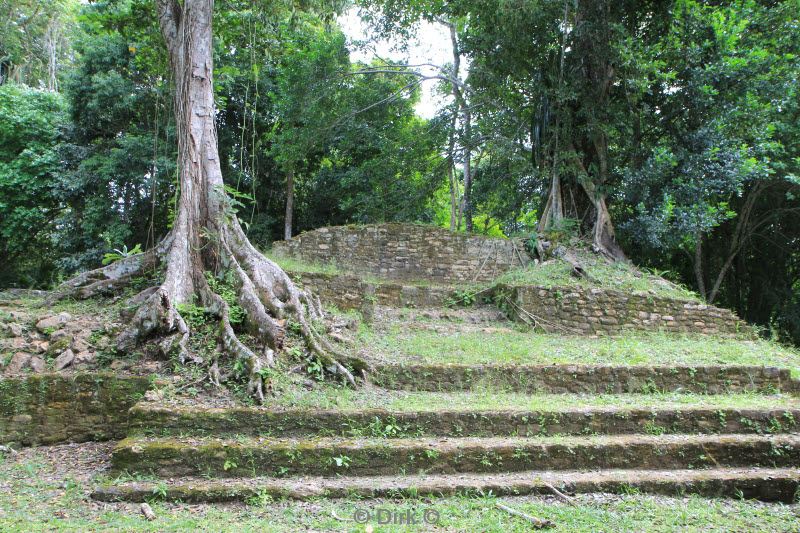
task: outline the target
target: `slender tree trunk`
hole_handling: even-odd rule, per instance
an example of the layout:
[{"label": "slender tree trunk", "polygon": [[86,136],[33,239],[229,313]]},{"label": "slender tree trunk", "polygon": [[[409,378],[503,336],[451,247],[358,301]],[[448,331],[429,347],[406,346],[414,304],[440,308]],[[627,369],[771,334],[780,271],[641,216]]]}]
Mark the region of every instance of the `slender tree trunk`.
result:
[{"label": "slender tree trunk", "polygon": [[457,119],[457,110],[453,111],[450,121],[450,127],[448,135],[447,168],[450,198],[450,231],[453,232],[458,229],[458,186],[455,169],[455,131]]},{"label": "slender tree trunk", "polygon": [[58,22],[54,19],[48,26],[45,36],[46,47],[48,54],[48,90],[54,92],[58,92],[57,73],[57,51],[58,29]]},{"label": "slender tree trunk", "polygon": [[703,261],[703,234],[699,228],[696,232],[696,242],[694,262],[694,270],[698,291],[703,299],[707,296],[704,276]]},{"label": "slender tree trunk", "polygon": [[719,272],[709,294],[707,299],[708,303],[714,303],[724,279],[742,248],[749,237],[748,229],[756,201],[767,186],[764,182],[757,182],[746,195],[746,198],[738,218],[736,226],[730,244],[728,255]]},{"label": "slender tree trunk", "polygon": [[465,220],[465,229],[467,233],[473,233],[473,227],[472,183],[471,152],[470,137],[471,139],[471,113],[464,102],[464,127],[465,131],[464,154],[463,169],[464,179],[463,208]]},{"label": "slender tree trunk", "polygon": [[284,235],[285,240],[291,240],[292,236],[293,215],[294,193],[294,169],[290,168],[287,173],[286,206],[285,212]]},{"label": "slender tree trunk", "polygon": [[448,166],[448,175],[450,198],[450,215],[449,228],[451,232],[457,231],[457,213],[458,209],[457,192],[457,185],[454,168],[452,160],[448,158],[447,164]]},{"label": "slender tree trunk", "polygon": [[[462,216],[465,220],[465,228],[468,233],[473,232],[473,222],[471,198],[472,180],[470,136],[471,138],[471,114],[463,92],[456,83],[451,83],[451,89],[456,105],[456,113],[460,112],[464,131],[464,138],[462,145],[464,154],[462,163],[464,187],[458,214],[457,227],[461,225]],[[455,23],[446,21],[450,34],[453,58],[453,71],[452,76],[453,80],[459,80],[460,62],[461,62],[460,49]],[[452,125],[455,129],[455,114]],[[451,154],[455,149],[451,148]]]}]

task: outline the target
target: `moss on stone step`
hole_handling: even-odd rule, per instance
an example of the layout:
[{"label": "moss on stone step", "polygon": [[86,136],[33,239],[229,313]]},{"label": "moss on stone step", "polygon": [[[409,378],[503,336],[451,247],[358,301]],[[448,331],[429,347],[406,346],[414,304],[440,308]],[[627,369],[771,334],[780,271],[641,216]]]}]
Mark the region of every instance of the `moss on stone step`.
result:
[{"label": "moss on stone step", "polygon": [[671,436],[628,436],[606,437],[447,439],[358,439],[324,438],[300,440],[251,438],[223,439],[125,439],[115,449],[111,458],[115,471],[173,477],[192,475],[216,477],[239,477],[309,475],[333,476],[340,475],[367,476],[420,473],[491,472],[510,472],[528,470],[566,470],[632,468],[657,469],[678,469],[729,466],[793,466],[800,463],[800,435],[761,436],[757,435]]},{"label": "moss on stone step", "polygon": [[601,408],[555,409],[538,411],[510,410],[483,410],[389,411],[382,409],[338,410],[299,409],[275,410],[248,407],[214,408],[199,406],[170,406],[142,402],[131,409],[131,430],[136,434],[155,436],[184,435],[224,437],[234,435],[283,437],[326,436],[397,438],[421,436],[473,437],[554,435],[710,433],[783,433],[797,430],[800,425],[800,409],[737,409],[708,407],[632,409]]},{"label": "moss on stone step", "polygon": [[211,480],[200,478],[185,478],[173,481],[129,481],[101,485],[92,494],[92,498],[103,501],[150,501],[157,495],[164,499],[188,503],[242,501],[289,498],[303,500],[315,498],[384,498],[491,494],[498,496],[537,494],[552,494],[548,484],[570,493],[601,492],[623,493],[640,492],[670,495],[698,494],[709,497],[734,497],[793,503],[796,492],[800,486],[800,473],[797,469],[749,468],[714,468],[703,470],[682,470],[665,472],[657,470],[620,470],[604,472],[551,472],[527,471],[515,473],[372,477],[303,478],[278,480],[270,478]]}]

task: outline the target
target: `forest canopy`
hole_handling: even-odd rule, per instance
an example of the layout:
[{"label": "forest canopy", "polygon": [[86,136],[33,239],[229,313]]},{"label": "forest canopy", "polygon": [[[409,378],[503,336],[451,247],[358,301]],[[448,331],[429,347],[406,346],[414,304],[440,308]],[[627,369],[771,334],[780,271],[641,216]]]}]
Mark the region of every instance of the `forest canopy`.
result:
[{"label": "forest canopy", "polygon": [[[354,5],[341,2],[250,2],[224,0],[214,5],[214,105],[221,174],[247,237],[262,250],[284,236],[325,225],[403,221],[437,224],[455,231],[526,237],[534,246],[554,231],[575,235],[614,260],[628,260],[692,287],[708,302],[729,307],[773,337],[800,342],[800,9],[797,0],[713,2],[470,0],[361,0]],[[169,60],[154,2],[147,0],[70,1],[0,0],[0,258],[0,287],[49,288],[81,271],[99,266],[105,256],[154,247],[175,223],[179,168]],[[339,22],[343,13],[360,13],[373,38],[408,43],[430,25],[442,28],[452,55],[445,63],[423,67],[402,59],[353,60],[356,47]],[[442,102],[433,118],[415,112],[424,87],[434,87]]]}]

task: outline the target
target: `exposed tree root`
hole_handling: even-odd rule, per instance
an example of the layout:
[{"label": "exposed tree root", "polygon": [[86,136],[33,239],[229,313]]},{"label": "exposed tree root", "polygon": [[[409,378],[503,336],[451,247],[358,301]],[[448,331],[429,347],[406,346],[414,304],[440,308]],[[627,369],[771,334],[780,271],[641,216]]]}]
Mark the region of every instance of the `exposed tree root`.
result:
[{"label": "exposed tree root", "polygon": [[163,254],[163,248],[169,246],[172,239],[168,235],[158,247],[144,253],[132,255],[121,259],[107,266],[93,270],[85,272],[65,282],[54,291],[46,301],[48,305],[66,297],[72,297],[84,299],[103,294],[107,295],[118,291],[128,285],[132,279],[137,277],[148,271],[155,271],[159,261],[159,254]]},{"label": "exposed tree root", "polygon": [[[148,269],[156,269],[159,263],[167,265],[165,278],[160,286],[147,288],[129,301],[137,307],[127,327],[117,338],[117,350],[128,351],[147,338],[158,335],[163,337],[162,352],[176,352],[180,363],[190,362],[207,365],[209,381],[217,385],[222,381],[219,362],[220,354],[240,360],[247,373],[247,391],[260,402],[265,402],[265,370],[275,365],[275,353],[282,347],[287,327],[295,329],[304,340],[311,354],[319,360],[329,374],[338,376],[353,386],[357,386],[353,374],[343,363],[349,364],[360,376],[367,370],[366,362],[341,353],[314,325],[324,317],[320,302],[315,296],[297,287],[280,267],[265,257],[252,246],[236,222],[232,221],[216,230],[213,261],[203,261],[199,254],[181,241],[121,260],[106,267],[82,274],[64,284],[55,291],[53,300],[68,297],[86,298],[121,288]],[[219,321],[218,348],[209,361],[204,361],[189,349],[191,329],[180,312],[181,304],[191,304],[194,299]],[[251,349],[240,340],[231,322],[231,305],[210,287],[201,264],[211,262],[216,269],[227,271],[235,286],[238,304],[244,312],[246,329],[260,344],[259,349]]]}]

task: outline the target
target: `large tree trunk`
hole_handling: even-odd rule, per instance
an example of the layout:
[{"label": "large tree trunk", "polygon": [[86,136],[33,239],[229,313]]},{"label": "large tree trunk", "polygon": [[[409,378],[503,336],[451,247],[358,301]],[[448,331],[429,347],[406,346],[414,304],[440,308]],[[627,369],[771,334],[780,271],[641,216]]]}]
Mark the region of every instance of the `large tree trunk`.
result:
[{"label": "large tree trunk", "polygon": [[[190,330],[178,307],[196,301],[220,320],[219,349],[207,363],[211,381],[218,384],[221,376],[216,359],[223,353],[242,359],[250,375],[248,390],[263,402],[262,368],[273,365],[275,351],[281,348],[285,333],[283,324],[289,319],[298,324],[309,348],[332,373],[338,373],[354,384],[353,375],[337,360],[344,357],[319,333],[310,326],[311,320],[322,317],[321,306],[311,295],[298,289],[282,269],[255,249],[244,233],[224,189],[218,154],[212,79],[212,24],[213,0],[185,0],[182,5],[176,0],[156,0],[159,24],[167,45],[175,88],[175,113],[179,154],[180,192],[176,219],[171,233],[154,249],[76,278],[64,284],[58,294],[77,293],[84,297],[122,284],[141,271],[144,265],[162,262],[167,266],[163,284],[146,291],[135,299],[141,303],[128,328],[118,339],[118,348],[125,351],[153,333],[174,338],[182,361],[196,358],[188,348]],[[260,344],[250,348],[241,342],[231,326],[229,304],[210,289],[206,272],[227,272],[234,280],[249,332]]]},{"label": "large tree trunk", "polygon": [[[551,184],[547,200],[538,224],[538,230],[541,234],[548,228],[560,223],[564,217],[563,199],[560,175],[560,134],[561,126],[560,115],[563,109],[560,101],[566,50],[566,31],[568,19],[569,3],[565,0],[559,60],[559,71],[557,88],[559,93],[556,99],[554,138],[554,145],[550,159],[551,163]],[[546,119],[542,121],[542,131],[547,126]],[[539,253],[543,258],[543,249],[539,243]]]},{"label": "large tree trunk", "polygon": [[558,170],[558,138],[556,135],[556,149],[554,154],[550,187],[546,204],[539,221],[538,228],[539,233],[542,233],[549,228],[559,224],[564,218],[563,196],[560,176]]},{"label": "large tree trunk", "polygon": [[578,174],[578,181],[592,204],[595,212],[595,219],[592,232],[592,244],[594,251],[616,261],[625,261],[626,257],[623,250],[616,241],[615,232],[611,217],[606,204],[606,195],[600,192],[588,173],[574,146],[570,145],[569,152]]}]

